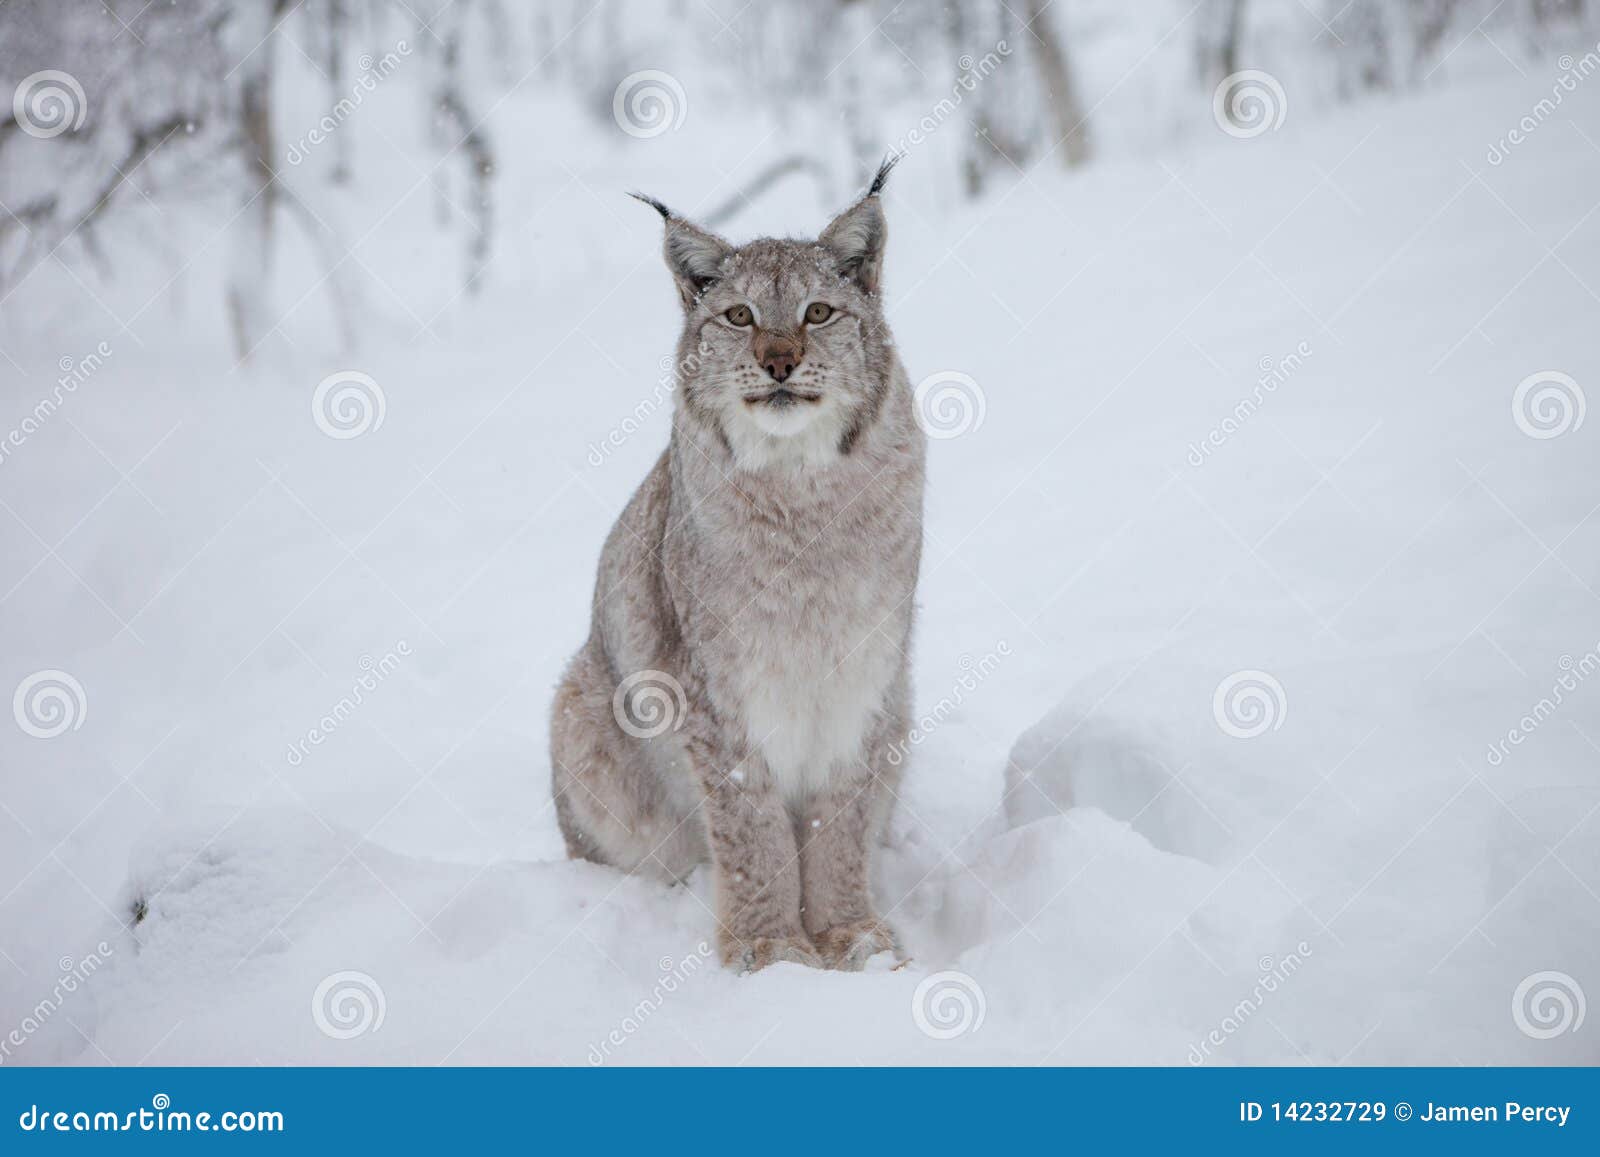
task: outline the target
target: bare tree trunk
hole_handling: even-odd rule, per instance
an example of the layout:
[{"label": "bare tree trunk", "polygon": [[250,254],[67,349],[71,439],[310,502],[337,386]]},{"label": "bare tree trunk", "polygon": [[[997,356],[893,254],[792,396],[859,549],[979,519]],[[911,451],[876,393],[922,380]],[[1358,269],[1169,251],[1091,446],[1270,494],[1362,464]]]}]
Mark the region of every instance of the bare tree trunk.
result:
[{"label": "bare tree trunk", "polygon": [[1339,88],[1341,97],[1347,99],[1359,93],[1372,90],[1387,90],[1393,87],[1391,52],[1390,10],[1376,0],[1350,0],[1343,9],[1342,34],[1344,43],[1339,48]]},{"label": "bare tree trunk", "polygon": [[493,210],[491,184],[494,168],[494,154],[486,132],[471,113],[464,94],[460,63],[461,38],[469,0],[458,0],[450,16],[450,26],[444,37],[438,87],[434,98],[438,118],[448,129],[449,149],[461,149],[466,162],[468,205],[464,207],[472,234],[467,243],[465,287],[469,293],[476,293],[486,270],[492,246]]},{"label": "bare tree trunk", "polygon": [[[974,199],[982,194],[986,172],[986,156],[981,141],[988,128],[983,110],[975,97],[966,107],[962,118],[967,130],[962,145],[961,169],[965,194]],[[965,0],[952,0],[946,10],[946,33],[952,59],[958,61],[967,50],[970,30]]]},{"label": "bare tree trunk", "polygon": [[1086,117],[1078,97],[1067,51],[1052,25],[1045,0],[1028,0],[1029,24],[1045,97],[1066,168],[1075,168],[1085,163],[1090,157],[1090,145]]},{"label": "bare tree trunk", "polygon": [[269,33],[287,6],[288,0],[261,0],[266,18],[259,44],[240,68],[239,110],[245,178],[244,209],[237,222],[227,301],[238,361],[247,362],[268,331],[266,317],[271,296],[270,281],[274,218],[277,199],[275,170],[276,142],[272,117],[274,37]]},{"label": "bare tree trunk", "polygon": [[1226,77],[1239,71],[1239,49],[1243,34],[1246,0],[1211,0],[1201,22],[1198,40],[1198,70],[1201,81],[1209,89]]},{"label": "bare tree trunk", "polygon": [[[345,0],[327,0],[327,70],[330,93],[330,106],[337,106],[346,94],[344,65],[348,16]],[[337,185],[348,184],[351,174],[350,151],[352,134],[341,132],[333,134],[334,162],[330,180]]]}]

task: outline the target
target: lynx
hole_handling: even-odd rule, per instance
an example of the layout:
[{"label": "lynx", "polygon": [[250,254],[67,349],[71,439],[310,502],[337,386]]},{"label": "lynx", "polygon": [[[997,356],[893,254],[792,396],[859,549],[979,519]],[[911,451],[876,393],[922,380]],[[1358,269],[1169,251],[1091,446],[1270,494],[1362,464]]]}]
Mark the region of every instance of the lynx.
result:
[{"label": "lynx", "polygon": [[719,952],[725,964],[748,972],[779,961],[854,970],[879,951],[899,951],[895,934],[874,908],[869,880],[872,856],[895,798],[900,768],[888,753],[908,732],[908,659],[922,539],[925,437],[914,417],[912,391],[885,324],[879,292],[887,227],[879,197],[891,163],[884,164],[867,193],[811,241],[760,239],[737,247],[641,195],[665,220],[664,254],[684,309],[670,444],[617,520],[601,552],[589,637],[566,669],[552,708],[551,754],[557,815],[571,856],[679,881],[708,859],[712,866]]}]

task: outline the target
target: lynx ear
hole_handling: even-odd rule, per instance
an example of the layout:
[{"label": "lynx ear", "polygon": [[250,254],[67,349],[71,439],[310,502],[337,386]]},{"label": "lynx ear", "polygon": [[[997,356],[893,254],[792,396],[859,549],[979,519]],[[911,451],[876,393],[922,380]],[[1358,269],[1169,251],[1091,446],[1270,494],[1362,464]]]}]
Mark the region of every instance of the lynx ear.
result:
[{"label": "lynx ear", "polygon": [[896,155],[884,160],[864,197],[834,220],[821,234],[818,242],[834,254],[843,271],[868,293],[876,293],[880,286],[882,262],[888,227],[878,198],[890,172],[899,159]]},{"label": "lynx ear", "polygon": [[635,198],[655,208],[665,221],[664,256],[686,309],[720,275],[722,262],[735,251],[733,247],[718,236],[674,215],[661,201],[633,192]]}]

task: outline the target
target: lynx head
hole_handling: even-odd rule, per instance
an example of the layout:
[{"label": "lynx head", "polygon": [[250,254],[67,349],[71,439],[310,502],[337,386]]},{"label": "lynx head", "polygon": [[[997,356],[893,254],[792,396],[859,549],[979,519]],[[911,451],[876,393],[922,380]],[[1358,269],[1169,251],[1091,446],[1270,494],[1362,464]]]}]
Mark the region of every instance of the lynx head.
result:
[{"label": "lynx head", "polygon": [[894,361],[878,295],[887,230],[879,196],[893,162],[882,165],[867,194],[832,221],[816,240],[759,239],[737,247],[643,196],[666,219],[664,254],[685,310],[678,365],[681,404],[690,416],[715,430],[741,467],[824,466],[849,452],[878,417]]}]

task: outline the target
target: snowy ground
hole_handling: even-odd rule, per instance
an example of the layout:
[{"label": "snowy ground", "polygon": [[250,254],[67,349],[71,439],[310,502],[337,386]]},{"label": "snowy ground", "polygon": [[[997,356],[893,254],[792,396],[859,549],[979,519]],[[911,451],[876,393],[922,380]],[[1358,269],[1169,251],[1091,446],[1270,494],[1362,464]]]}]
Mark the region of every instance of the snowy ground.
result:
[{"label": "snowy ground", "polygon": [[[51,261],[3,309],[5,411],[21,421],[58,371],[107,342],[104,364],[0,465],[0,671],[9,690],[40,669],[69,671],[85,692],[78,727],[48,740],[0,728],[0,1034],[24,1021],[76,960],[110,959],[4,1058],[9,1063],[1363,1063],[1600,1061],[1594,1024],[1543,1039],[1513,993],[1541,971],[1600,996],[1600,679],[1581,679],[1525,741],[1492,760],[1489,749],[1600,647],[1600,419],[1536,439],[1513,419],[1513,390],[1542,370],[1600,389],[1600,83],[1592,80],[1498,166],[1485,153],[1551,87],[1552,71],[1332,115],[1065,178],[1048,165],[971,207],[940,203],[907,161],[891,194],[890,313],[913,380],[945,369],[971,375],[987,402],[981,427],[933,444],[917,665],[918,705],[944,718],[917,747],[879,888],[914,957],[904,970],[832,975],[785,965],[739,979],[695,957],[711,933],[707,879],[673,890],[562,859],[548,793],[545,713],[557,670],[582,637],[593,564],[610,522],[666,439],[664,406],[610,451],[592,451],[650,395],[677,324],[654,218],[617,192],[637,184],[684,208],[726,197],[749,142],[706,130],[614,144],[574,169],[550,157],[507,164],[504,261],[482,301],[454,300],[455,270],[429,237],[430,188],[405,168],[338,207],[359,246],[344,271],[386,320],[350,359],[332,355],[315,264],[286,260],[273,292],[296,307],[250,368],[233,369],[208,277],[230,209],[197,204],[179,254],[190,270],[151,301],[159,277],[101,282]],[[383,425],[353,439],[328,438],[311,418],[316,382],[342,368],[370,374],[386,398]],[[1281,686],[1262,735],[1239,739],[1217,723],[1212,695],[1236,671],[1265,671]],[[947,1040],[918,1026],[917,988],[940,970],[984,1016]],[[793,187],[735,222],[733,235],[814,229],[824,218],[810,190]],[[353,983],[383,1007],[354,1037],[318,1027],[315,994]],[[385,672],[324,743],[289,754],[370,665]],[[1293,354],[1299,362],[1248,418],[1200,453],[1263,372]]]}]

